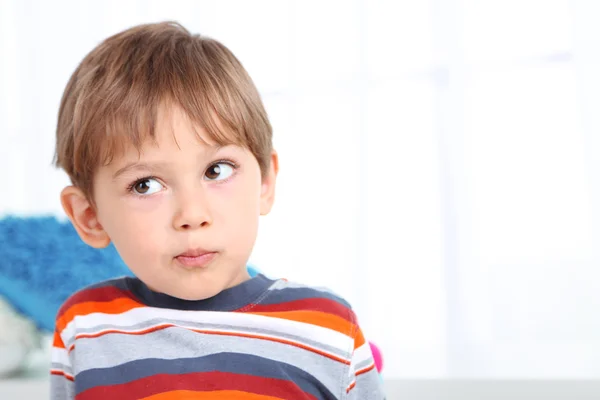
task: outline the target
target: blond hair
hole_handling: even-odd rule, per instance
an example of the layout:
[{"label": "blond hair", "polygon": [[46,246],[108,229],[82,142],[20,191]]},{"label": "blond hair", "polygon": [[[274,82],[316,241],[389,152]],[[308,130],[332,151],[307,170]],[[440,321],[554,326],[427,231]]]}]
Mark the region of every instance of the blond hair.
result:
[{"label": "blond hair", "polygon": [[56,135],[55,164],[66,171],[74,185],[78,187],[89,197],[93,196],[93,176],[99,166],[108,164],[130,143],[139,151],[146,139],[155,139],[155,128],[158,109],[165,103],[179,106],[193,122],[205,129],[210,138],[220,145],[235,144],[248,148],[256,158],[264,176],[269,166],[272,147],[272,129],[257,89],[242,65],[229,49],[217,41],[197,34],[193,35],[179,24],[173,21],[135,26],[106,39],[85,57],[72,75],[65,89],[60,105]]}]

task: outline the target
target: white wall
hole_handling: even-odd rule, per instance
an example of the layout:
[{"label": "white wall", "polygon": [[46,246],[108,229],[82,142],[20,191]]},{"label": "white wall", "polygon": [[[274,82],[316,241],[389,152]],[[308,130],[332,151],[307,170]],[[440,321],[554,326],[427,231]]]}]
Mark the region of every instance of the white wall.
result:
[{"label": "white wall", "polygon": [[232,49],[252,75],[263,97],[275,130],[275,143],[282,159],[276,210],[264,220],[253,259],[266,273],[330,287],[352,300],[370,338],[383,347],[388,378],[598,378],[600,369],[600,323],[597,314],[600,304],[600,160],[600,107],[599,4],[591,0],[540,0],[270,1],[28,1],[0,0],[0,169],[6,171],[0,190],[0,214],[61,214],[57,193],[68,180],[51,166],[58,101],[69,76],[83,56],[105,37],[137,23],[176,19],[193,31],[215,37]]}]

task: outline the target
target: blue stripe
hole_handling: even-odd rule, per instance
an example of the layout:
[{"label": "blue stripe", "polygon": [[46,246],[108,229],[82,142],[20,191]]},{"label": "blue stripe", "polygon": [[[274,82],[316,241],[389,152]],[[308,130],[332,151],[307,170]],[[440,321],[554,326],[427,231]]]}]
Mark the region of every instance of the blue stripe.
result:
[{"label": "blue stripe", "polygon": [[292,381],[302,390],[318,398],[335,399],[336,397],[319,381],[315,377],[303,370],[288,364],[257,356],[244,354],[226,352],[195,358],[183,358],[171,360],[155,359],[157,358],[137,360],[113,367],[87,370],[76,375],[75,380],[76,391],[77,395],[93,387],[124,384],[150,376],[160,374],[172,374],[176,381],[176,375],[198,372],[211,372],[215,371],[248,375]]}]

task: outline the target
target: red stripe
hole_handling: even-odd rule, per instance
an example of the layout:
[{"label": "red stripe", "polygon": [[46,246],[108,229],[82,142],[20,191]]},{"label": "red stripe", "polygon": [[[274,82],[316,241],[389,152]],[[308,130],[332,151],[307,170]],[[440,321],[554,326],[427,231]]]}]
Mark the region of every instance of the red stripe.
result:
[{"label": "red stripe", "polygon": [[112,399],[141,398],[171,391],[180,390],[188,390],[201,392],[225,390],[233,390],[276,397],[284,399],[304,399],[317,400],[314,396],[301,390],[296,384],[291,381],[240,374],[221,372],[200,372],[178,375],[160,374],[151,376],[123,384],[91,388],[75,396],[79,400],[99,400]]},{"label": "red stripe", "polygon": [[295,311],[309,310],[312,311],[318,311],[335,315],[348,321],[354,323],[354,321],[347,308],[334,300],[323,298],[311,298],[273,304],[259,304],[244,308],[251,312],[268,312]]},{"label": "red stripe", "polygon": [[[250,334],[235,332],[208,330],[184,328],[197,333],[240,337],[272,341],[293,346],[304,349],[347,365],[350,365],[350,361],[346,359],[324,352],[316,348],[297,342],[292,341],[285,339],[255,334]],[[75,339],[90,338],[96,338],[108,334],[117,334],[142,335],[159,330],[178,326],[171,324],[162,324],[139,331],[128,332],[114,329],[98,332],[99,333],[81,334],[77,335]],[[70,352],[74,349],[75,343],[67,350]]]},{"label": "red stripe", "polygon": [[78,292],[71,296],[61,307],[57,315],[57,320],[75,304],[92,301],[93,302],[108,302],[116,299],[125,297],[128,298],[135,299],[131,293],[131,292],[123,290],[113,286],[107,286],[103,287],[90,289],[85,289]]}]

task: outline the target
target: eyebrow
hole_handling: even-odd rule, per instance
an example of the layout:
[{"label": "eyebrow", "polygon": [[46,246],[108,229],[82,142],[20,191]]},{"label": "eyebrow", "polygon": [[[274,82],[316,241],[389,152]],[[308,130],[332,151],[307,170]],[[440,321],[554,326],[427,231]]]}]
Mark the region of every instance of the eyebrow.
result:
[{"label": "eyebrow", "polygon": [[[170,164],[162,162],[153,163],[143,162],[131,162],[126,165],[115,172],[112,178],[114,182],[117,178],[121,175],[127,172],[134,171],[156,171],[161,169],[165,169]],[[211,146],[207,153],[209,157],[213,156],[220,150],[228,145],[215,144]]]},{"label": "eyebrow", "polygon": [[134,171],[156,171],[167,166],[167,163],[161,163],[131,162],[126,165],[118,170],[114,173],[112,179],[115,180],[121,175],[127,172]]}]

